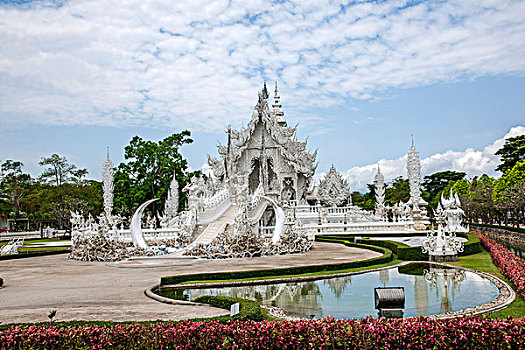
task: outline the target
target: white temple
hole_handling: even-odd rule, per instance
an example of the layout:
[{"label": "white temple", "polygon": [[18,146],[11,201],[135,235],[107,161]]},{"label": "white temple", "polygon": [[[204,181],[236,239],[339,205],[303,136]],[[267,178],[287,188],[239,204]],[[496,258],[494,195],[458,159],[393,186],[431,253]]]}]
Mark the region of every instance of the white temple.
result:
[{"label": "white temple", "polygon": [[[134,216],[129,229],[121,227],[124,219],[112,214],[113,182],[113,168],[108,155],[104,168],[104,209],[105,223],[97,223],[91,218],[85,219],[81,213],[72,213],[73,236],[86,251],[90,236],[106,236],[122,251],[122,245],[134,243],[135,248],[147,252],[175,252],[179,255],[191,255],[211,258],[290,253],[308,250],[317,234],[356,234],[403,233],[408,234],[426,229],[427,219],[424,207],[427,203],[420,196],[420,160],[413,142],[406,158],[411,197],[409,203],[398,203],[391,207],[385,206],[385,184],[380,169],[374,178],[376,207],[373,213],[352,205],[348,183],[333,165],[327,175],[315,185],[316,153],[306,150],[307,142],[296,138],[297,127],[287,127],[278,89],[275,84],[273,103],[270,107],[266,82],[260,92],[249,123],[238,131],[228,127],[225,145],[218,144],[218,157],[207,156],[213,175],[207,179],[195,177],[181,190],[174,174],[163,213],[156,213],[160,227],[155,227],[155,218],[149,218],[147,228],[142,227],[142,212],[153,199],[140,206]],[[179,213],[179,190],[186,192],[188,200],[185,209]],[[87,253],[76,254],[84,260]],[[107,229],[99,230],[104,224]]]}]

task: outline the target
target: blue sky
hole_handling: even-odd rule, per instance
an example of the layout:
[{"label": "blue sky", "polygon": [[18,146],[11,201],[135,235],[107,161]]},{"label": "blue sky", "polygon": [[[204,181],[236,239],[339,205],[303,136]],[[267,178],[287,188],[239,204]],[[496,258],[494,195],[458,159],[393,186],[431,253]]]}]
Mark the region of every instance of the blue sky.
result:
[{"label": "blue sky", "polygon": [[358,1],[348,2],[320,1],[276,2],[254,1],[129,1],[0,1],[0,160],[19,159],[34,176],[40,174],[38,159],[56,152],[90,172],[89,177],[99,179],[107,145],[116,164],[123,160],[123,148],[135,134],[155,141],[183,129],[191,129],[195,142],[182,150],[194,170],[202,167],[208,154],[216,155],[216,142],[226,140],[223,131],[229,123],[236,128],[248,121],[263,81],[279,83],[285,117],[289,124],[299,123],[299,138],[308,138],[309,149],[318,149],[319,175],[332,164],[347,175],[352,189],[363,189],[372,179],[376,163],[380,161],[387,180],[405,174],[403,157],[409,147],[411,133],[423,159],[423,174],[449,169],[465,171],[471,176],[492,172],[498,160],[491,153],[503,143],[503,137],[525,134],[525,1]]}]

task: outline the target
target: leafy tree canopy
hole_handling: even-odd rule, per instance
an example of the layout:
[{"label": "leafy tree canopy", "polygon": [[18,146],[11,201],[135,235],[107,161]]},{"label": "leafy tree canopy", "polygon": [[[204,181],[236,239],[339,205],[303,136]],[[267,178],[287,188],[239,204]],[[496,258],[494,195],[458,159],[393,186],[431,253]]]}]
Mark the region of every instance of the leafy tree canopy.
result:
[{"label": "leafy tree canopy", "polygon": [[[174,134],[158,142],[144,140],[138,136],[133,137],[129,145],[125,147],[124,162],[119,165],[115,173],[114,194],[116,211],[126,215],[131,215],[136,208],[148,199],[159,198],[165,201],[174,173],[179,184],[180,191],[194,173],[186,174],[187,162],[179,152],[181,145],[193,143],[188,130]],[[181,193],[179,197],[182,204],[185,197]],[[156,207],[161,207],[162,203],[155,203]]]},{"label": "leafy tree canopy", "polygon": [[463,179],[467,175],[463,172],[460,172],[448,170],[447,171],[437,172],[433,174],[424,177],[424,180],[422,184],[422,188],[429,193],[432,198],[434,197],[447,186],[448,183],[452,181],[454,182]]},{"label": "leafy tree canopy", "polygon": [[76,170],[76,166],[69,163],[65,157],[62,157],[57,154],[54,154],[49,157],[43,157],[39,163],[39,165],[46,167],[45,171],[39,176],[43,181],[47,181],[54,184],[58,187],[62,184],[70,180],[72,173]]},{"label": "leafy tree canopy", "polygon": [[512,169],[517,162],[525,160],[525,135],[521,135],[519,136],[513,137],[506,139],[504,146],[498,150],[495,154],[501,156],[502,163],[495,169],[504,173],[509,170]]},{"label": "leafy tree canopy", "polygon": [[23,173],[23,163],[19,161],[7,160],[0,167],[3,176],[2,177],[0,183],[0,188],[1,192],[0,197],[0,210],[4,216],[9,216],[13,212],[15,219],[19,219],[21,212],[21,199],[27,194],[31,181],[31,177],[28,173]]},{"label": "leafy tree canopy", "polygon": [[385,192],[385,203],[393,205],[401,201],[406,203],[410,198],[410,194],[409,181],[400,176],[394,179],[391,187],[388,187]]},{"label": "leafy tree canopy", "polygon": [[525,200],[525,160],[516,163],[513,168],[505,172],[503,176],[496,181],[492,195],[494,202],[500,206],[506,207],[508,206],[520,208],[523,208],[523,203]]}]

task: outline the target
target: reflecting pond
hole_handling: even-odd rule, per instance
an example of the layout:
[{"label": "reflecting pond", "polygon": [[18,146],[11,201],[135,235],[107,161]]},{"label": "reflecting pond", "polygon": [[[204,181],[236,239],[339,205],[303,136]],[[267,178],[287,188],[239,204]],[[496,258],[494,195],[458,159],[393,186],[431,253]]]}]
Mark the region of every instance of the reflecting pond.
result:
[{"label": "reflecting pond", "polygon": [[492,282],[477,274],[453,268],[444,268],[428,264],[415,263],[401,267],[349,276],[300,282],[199,289],[162,289],[160,295],[177,299],[192,300],[203,295],[229,296],[254,300],[283,309],[288,315],[309,318],[323,318],[330,315],[336,318],[362,318],[369,315],[378,316],[374,306],[374,287],[404,287],[405,299],[404,317],[438,314],[472,307],[492,301],[499,295],[498,289]]}]

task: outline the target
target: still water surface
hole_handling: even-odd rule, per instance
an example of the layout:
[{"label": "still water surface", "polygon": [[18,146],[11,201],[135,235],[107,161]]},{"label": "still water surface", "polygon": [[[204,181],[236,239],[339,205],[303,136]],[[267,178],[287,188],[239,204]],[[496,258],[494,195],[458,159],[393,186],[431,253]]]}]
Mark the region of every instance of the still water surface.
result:
[{"label": "still water surface", "polygon": [[192,300],[203,295],[229,296],[254,300],[281,308],[290,316],[322,318],[332,315],[336,318],[362,318],[370,315],[377,316],[377,312],[374,308],[374,287],[404,287],[405,299],[404,317],[438,314],[476,306],[491,301],[497,297],[499,292],[496,286],[490,281],[474,273],[452,268],[447,269],[432,267],[428,264],[411,264],[402,267],[350,276],[312,281],[287,283],[200,289],[186,289],[177,293],[167,290],[160,292],[165,296]]}]

